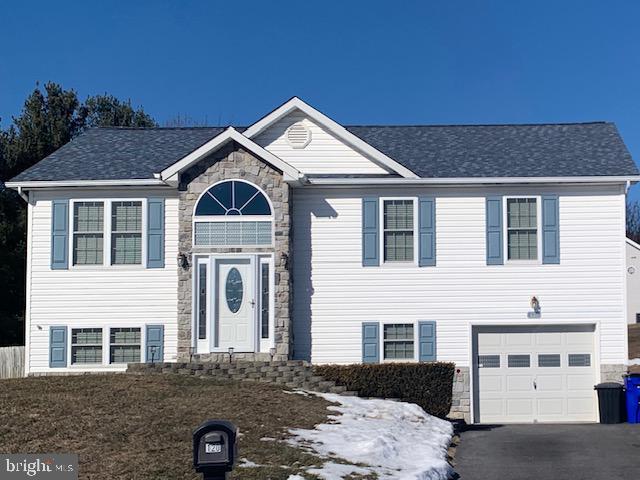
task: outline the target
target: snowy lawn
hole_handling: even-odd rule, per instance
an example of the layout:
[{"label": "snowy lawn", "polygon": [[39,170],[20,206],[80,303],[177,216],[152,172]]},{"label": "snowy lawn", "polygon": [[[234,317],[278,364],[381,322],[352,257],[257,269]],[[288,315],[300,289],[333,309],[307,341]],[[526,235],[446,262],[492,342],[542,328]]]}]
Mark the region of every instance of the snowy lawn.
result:
[{"label": "snowy lawn", "polygon": [[[452,471],[447,461],[447,451],[454,430],[450,423],[427,414],[418,405],[388,400],[372,400],[329,394],[316,394],[329,401],[339,405],[327,407],[337,413],[329,417],[332,422],[318,425],[313,429],[293,429],[288,443],[308,450],[327,459],[322,468],[310,468],[306,472],[327,480],[341,479],[351,475],[357,478],[377,478],[381,480],[446,480]],[[296,475],[288,478],[294,480],[304,478]]]}]

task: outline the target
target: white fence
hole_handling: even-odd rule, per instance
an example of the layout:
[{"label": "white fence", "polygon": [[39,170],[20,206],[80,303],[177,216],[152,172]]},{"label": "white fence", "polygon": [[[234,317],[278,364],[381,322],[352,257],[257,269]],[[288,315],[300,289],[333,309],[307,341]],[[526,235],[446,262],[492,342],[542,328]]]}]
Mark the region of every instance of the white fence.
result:
[{"label": "white fence", "polygon": [[24,376],[25,346],[14,346],[12,347],[0,347],[0,379],[11,378],[16,378]]}]

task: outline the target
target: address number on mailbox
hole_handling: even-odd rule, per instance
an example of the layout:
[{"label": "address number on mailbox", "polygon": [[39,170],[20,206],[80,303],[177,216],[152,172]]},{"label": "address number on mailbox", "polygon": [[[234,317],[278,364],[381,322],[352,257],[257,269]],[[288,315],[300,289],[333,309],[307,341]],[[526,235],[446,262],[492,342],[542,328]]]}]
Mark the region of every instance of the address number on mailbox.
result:
[{"label": "address number on mailbox", "polygon": [[218,443],[208,443],[206,444],[205,445],[205,453],[209,454],[210,453],[221,453],[222,449],[222,444]]}]

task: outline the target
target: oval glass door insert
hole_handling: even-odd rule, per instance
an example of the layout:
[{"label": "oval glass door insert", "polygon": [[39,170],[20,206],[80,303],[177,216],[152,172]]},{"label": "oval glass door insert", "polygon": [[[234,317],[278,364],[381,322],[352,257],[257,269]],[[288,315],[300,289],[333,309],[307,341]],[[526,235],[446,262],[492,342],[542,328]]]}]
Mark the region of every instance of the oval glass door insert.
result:
[{"label": "oval glass door insert", "polygon": [[237,268],[234,267],[229,270],[226,280],[225,290],[226,294],[226,300],[229,310],[233,313],[237,313],[242,305],[243,295],[243,283],[241,275]]}]

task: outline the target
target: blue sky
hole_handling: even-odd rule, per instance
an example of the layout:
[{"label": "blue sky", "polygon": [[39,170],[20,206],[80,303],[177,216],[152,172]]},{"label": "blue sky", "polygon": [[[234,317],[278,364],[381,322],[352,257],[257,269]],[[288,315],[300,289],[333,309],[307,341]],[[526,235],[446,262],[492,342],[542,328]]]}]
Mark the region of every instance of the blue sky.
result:
[{"label": "blue sky", "polygon": [[318,2],[292,1],[50,1],[6,0],[0,13],[0,116],[5,127],[38,81],[52,80],[77,91],[81,97],[107,92],[141,105],[162,124],[179,116],[210,124],[248,124],[295,94],[338,121],[347,124],[520,123],[608,120],[616,122],[635,160],[640,158],[640,2],[633,0],[555,0],[329,1]]}]

